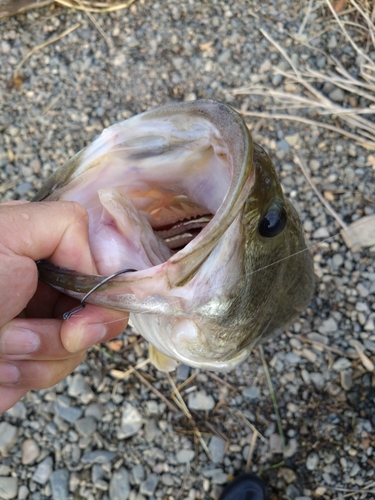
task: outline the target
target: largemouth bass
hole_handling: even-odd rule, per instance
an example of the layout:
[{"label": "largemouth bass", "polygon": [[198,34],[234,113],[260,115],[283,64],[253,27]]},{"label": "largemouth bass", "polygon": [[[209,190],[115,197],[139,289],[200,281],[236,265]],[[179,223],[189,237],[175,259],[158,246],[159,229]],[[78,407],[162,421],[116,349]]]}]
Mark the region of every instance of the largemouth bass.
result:
[{"label": "largemouth bass", "polygon": [[162,106],[109,127],[89,146],[76,155],[49,178],[33,200],[75,200],[87,209],[89,216],[90,247],[101,276],[87,276],[49,265],[40,265],[40,278],[63,292],[80,299],[107,276],[122,269],[136,270],[118,276],[99,287],[88,299],[89,303],[130,312],[133,325],[151,343],[151,358],[159,369],[173,370],[178,362],[217,371],[229,371],[248,356],[255,344],[289,322],[303,310],[311,299],[314,285],[312,258],[306,247],[299,217],[283,193],[271,160],[264,150],[254,143],[243,119],[231,108],[215,101],[201,100]]}]

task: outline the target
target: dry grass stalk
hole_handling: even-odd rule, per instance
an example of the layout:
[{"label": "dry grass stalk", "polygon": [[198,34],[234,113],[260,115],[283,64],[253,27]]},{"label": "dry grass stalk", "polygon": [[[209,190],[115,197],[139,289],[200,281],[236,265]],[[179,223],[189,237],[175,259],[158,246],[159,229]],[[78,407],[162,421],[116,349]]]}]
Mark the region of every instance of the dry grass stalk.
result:
[{"label": "dry grass stalk", "polygon": [[375,370],[375,367],[373,363],[370,359],[363,351],[363,345],[359,342],[353,339],[351,343],[354,347],[363,365],[367,371],[372,372]]},{"label": "dry grass stalk", "polygon": [[258,435],[255,433],[253,433],[251,441],[248,455],[246,463],[245,470],[247,472],[249,472],[251,468],[252,460],[254,452],[256,445]]},{"label": "dry grass stalk", "polygon": [[326,209],[335,219],[341,226],[345,230],[349,229],[347,225],[343,220],[337,213],[330,204],[319,191],[316,186],[313,182],[306,165],[303,161],[301,157],[296,153],[295,161],[297,162],[306,178],[310,186]]},{"label": "dry grass stalk", "polygon": [[15,182],[17,181],[11,181],[1,186],[0,187],[0,194],[4,193],[9,190],[15,187],[17,183]]},{"label": "dry grass stalk", "polygon": [[168,407],[175,413],[179,412],[175,405],[169,401],[166,397],[151,384],[136,370],[135,369],[134,373],[139,379],[142,382],[153,392],[161,399],[165,402]]},{"label": "dry grass stalk", "polygon": [[144,360],[140,363],[124,372],[124,371],[114,369],[110,371],[110,375],[114,378],[118,380],[125,380],[129,378],[136,370],[145,366],[149,363],[150,363],[150,359],[148,358],[148,359]]},{"label": "dry grass stalk", "polygon": [[31,9],[42,7],[47,5],[53,3],[54,0],[0,0],[0,19],[13,16],[19,13],[25,12]]},{"label": "dry grass stalk", "polygon": [[84,11],[101,35],[106,42],[108,47],[110,47],[110,43],[111,43],[109,38],[102,29],[94,17],[91,13],[89,9],[82,1],[83,0],[76,0],[79,5]]},{"label": "dry grass stalk", "polygon": [[231,408],[227,408],[231,411],[247,425],[248,425],[254,434],[258,434],[256,435],[264,442],[268,441],[267,440],[245,416],[240,410],[234,411],[236,410],[231,410]]},{"label": "dry grass stalk", "polygon": [[170,397],[172,397],[177,393],[175,392],[180,392],[181,394],[181,390],[187,385],[194,380],[199,372],[197,369],[190,377],[189,377],[177,387],[176,386],[176,390],[174,390],[170,393]]},{"label": "dry grass stalk", "polygon": [[130,7],[136,0],[129,0],[125,2],[117,1],[106,0],[101,1],[89,0],[54,0],[55,2],[72,9],[90,11],[88,12],[101,13],[112,12],[126,8]]},{"label": "dry grass stalk", "polygon": [[166,374],[170,384],[173,390],[172,393],[172,397],[177,405],[184,414],[185,416],[193,425],[194,432],[202,446],[202,447],[210,460],[213,461],[212,457],[208,448],[203,438],[201,433],[197,427],[193,418],[172,378],[168,372]]},{"label": "dry grass stalk", "polygon": [[[369,491],[371,488],[375,486],[375,480],[367,485],[360,489],[356,490],[352,490],[344,495],[340,495],[339,497],[336,497],[332,500],[341,500],[345,498],[348,498],[361,493],[374,493],[374,491]],[[342,488],[333,488],[336,490],[340,490]],[[347,491],[347,489],[344,490]]]},{"label": "dry grass stalk", "polygon": [[[285,49],[267,32],[261,29],[262,34],[274,45],[290,66],[292,70],[284,71],[279,68],[274,68],[275,72],[282,75],[289,83],[293,83],[300,92],[279,91],[254,83],[247,87],[238,89],[233,93],[237,94],[255,95],[272,98],[274,102],[291,111],[295,108],[300,109],[313,110],[320,116],[330,116],[356,131],[352,133],[343,128],[314,120],[293,113],[283,114],[243,112],[244,115],[275,119],[292,120],[324,128],[345,135],[368,149],[375,150],[375,123],[365,116],[372,117],[375,113],[375,106],[370,103],[375,103],[375,63],[367,53],[375,49],[375,6],[370,13],[370,3],[364,2],[362,6],[355,0],[348,0],[353,10],[359,17],[361,24],[342,20],[343,11],[339,16],[332,5],[330,0],[324,0],[334,17],[334,21],[338,26],[357,54],[360,61],[358,71],[359,77],[354,79],[339,61],[327,54],[323,53],[334,64],[335,70],[327,73],[316,71],[308,67],[301,71],[289,56]],[[361,96],[371,104],[361,107],[346,107],[332,100],[316,88],[323,83],[330,83],[350,94],[356,99]],[[361,28],[367,38],[367,49],[362,49],[352,38],[347,28]],[[308,16],[312,9],[312,4],[310,0],[300,31],[295,38],[299,41],[306,25]]]},{"label": "dry grass stalk", "polygon": [[0,0],[0,19],[13,16],[30,10],[56,3],[68,8],[78,10],[83,10],[87,12],[100,13],[112,12],[130,7],[136,0],[129,0],[125,1],[119,0],[103,0],[99,1],[95,0]]},{"label": "dry grass stalk", "polygon": [[26,61],[31,55],[49,45],[63,38],[68,35],[79,27],[80,27],[81,23],[77,23],[60,34],[56,36],[51,38],[39,45],[30,50],[21,60],[17,65],[13,74],[13,80],[16,79],[21,68]]},{"label": "dry grass stalk", "polygon": [[351,359],[358,359],[358,356],[347,352],[345,352],[340,349],[336,347],[327,345],[322,343],[297,334],[292,334],[288,332],[287,331],[287,336],[291,338],[295,338],[299,340],[303,343],[308,343],[314,345],[318,347],[322,350],[327,350],[336,354],[342,357],[350,358]]}]

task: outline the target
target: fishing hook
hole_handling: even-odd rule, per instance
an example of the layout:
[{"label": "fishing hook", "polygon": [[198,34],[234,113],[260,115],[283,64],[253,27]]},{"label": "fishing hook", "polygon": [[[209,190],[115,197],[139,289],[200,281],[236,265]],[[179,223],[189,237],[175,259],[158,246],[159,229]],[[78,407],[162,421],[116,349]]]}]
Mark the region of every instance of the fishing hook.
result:
[{"label": "fishing hook", "polygon": [[111,279],[121,274],[129,272],[136,272],[136,270],[132,269],[125,269],[114,273],[111,275],[105,278],[99,283],[96,285],[87,293],[84,296],[81,300],[81,305],[71,311],[65,312],[62,316],[64,320],[68,320],[75,314],[83,310],[86,306],[85,302],[88,297],[100,287]]}]

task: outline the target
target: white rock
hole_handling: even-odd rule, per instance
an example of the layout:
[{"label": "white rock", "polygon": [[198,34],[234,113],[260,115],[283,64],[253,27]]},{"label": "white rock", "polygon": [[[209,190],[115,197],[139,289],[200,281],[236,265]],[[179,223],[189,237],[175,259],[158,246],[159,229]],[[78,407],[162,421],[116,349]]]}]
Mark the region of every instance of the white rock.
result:
[{"label": "white rock", "polygon": [[18,433],[18,428],[12,425],[7,422],[0,422],[0,454],[5,456],[10,448],[11,448],[16,441]]},{"label": "white rock", "polygon": [[318,329],[319,333],[323,334],[330,333],[337,331],[338,326],[336,320],[333,318],[327,318],[329,319],[323,321],[321,325]]},{"label": "white rock", "polygon": [[319,461],[319,458],[317,453],[313,452],[308,455],[306,462],[306,468],[311,471],[316,469]]},{"label": "white rock", "polygon": [[346,370],[351,367],[351,362],[347,358],[341,357],[334,362],[332,366],[333,370],[340,372],[341,371]]},{"label": "white rock", "polygon": [[188,405],[189,409],[196,410],[212,410],[215,406],[215,401],[213,397],[209,395],[204,391],[198,391],[189,394],[188,401]]},{"label": "white rock", "polygon": [[179,450],[176,455],[177,461],[180,463],[187,463],[191,462],[194,458],[195,454],[194,450],[184,449],[180,450]]},{"label": "white rock", "polygon": [[121,426],[118,432],[118,438],[122,439],[130,437],[134,435],[139,431],[143,424],[143,420],[141,415],[136,408],[129,403],[125,403],[123,411],[121,421]]},{"label": "white rock", "polygon": [[18,483],[18,481],[16,477],[0,477],[0,498],[3,500],[13,499],[17,497]]},{"label": "white rock", "polygon": [[27,465],[33,463],[38,457],[40,453],[40,450],[38,444],[32,439],[26,439],[22,444],[22,464]]}]

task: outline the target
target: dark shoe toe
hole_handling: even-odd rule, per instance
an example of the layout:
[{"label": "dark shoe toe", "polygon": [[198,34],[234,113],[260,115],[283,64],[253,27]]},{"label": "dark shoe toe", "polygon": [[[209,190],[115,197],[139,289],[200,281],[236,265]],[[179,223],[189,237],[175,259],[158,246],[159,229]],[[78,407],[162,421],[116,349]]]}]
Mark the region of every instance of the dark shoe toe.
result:
[{"label": "dark shoe toe", "polygon": [[219,500],[268,500],[268,494],[267,489],[263,481],[257,476],[255,474],[247,473],[238,477],[226,486]]}]

